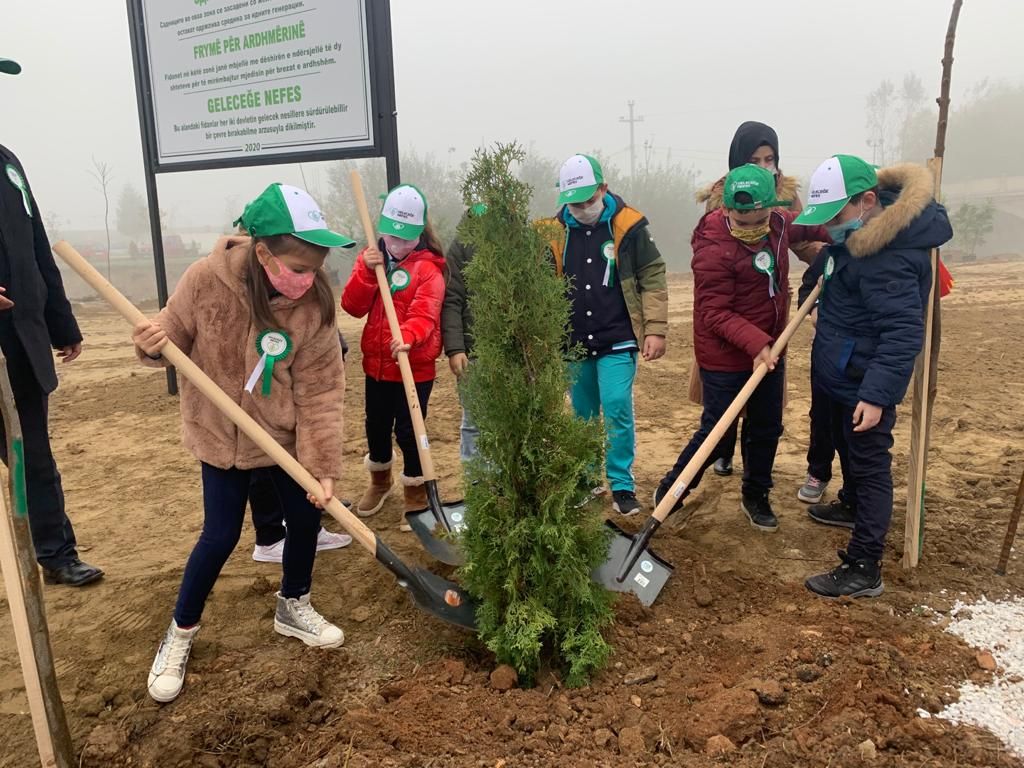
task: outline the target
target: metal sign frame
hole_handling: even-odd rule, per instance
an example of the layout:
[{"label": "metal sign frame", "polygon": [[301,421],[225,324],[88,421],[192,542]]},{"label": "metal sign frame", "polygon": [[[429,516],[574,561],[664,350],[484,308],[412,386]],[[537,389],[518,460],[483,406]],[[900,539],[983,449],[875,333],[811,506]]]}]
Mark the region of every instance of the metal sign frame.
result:
[{"label": "metal sign frame", "polygon": [[[169,294],[159,209],[157,174],[267,165],[383,157],[386,162],[388,187],[400,184],[390,6],[390,0],[363,0],[369,51],[369,66],[371,119],[375,119],[372,146],[349,149],[307,150],[272,155],[166,163],[159,163],[149,54],[143,22],[143,0],[127,0],[127,7],[140,128],[142,141],[158,300],[161,308],[166,305]],[[168,369],[168,390],[170,394],[177,394],[177,381],[174,369]]]}]

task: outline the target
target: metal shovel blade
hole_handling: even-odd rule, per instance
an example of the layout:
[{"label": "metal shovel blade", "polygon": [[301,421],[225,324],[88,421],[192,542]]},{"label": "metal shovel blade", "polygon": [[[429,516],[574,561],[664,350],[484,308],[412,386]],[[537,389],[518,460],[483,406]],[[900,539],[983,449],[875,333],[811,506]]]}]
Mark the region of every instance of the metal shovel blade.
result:
[{"label": "metal shovel blade", "polygon": [[476,630],[476,604],[466,592],[456,584],[422,568],[411,568],[394,554],[378,537],[376,541],[376,558],[396,576],[399,585],[407,591],[415,604],[422,610],[448,623],[472,630]]},{"label": "metal shovel blade", "polygon": [[440,500],[436,481],[427,481],[426,485],[428,504],[426,509],[406,513],[405,518],[425,549],[436,559],[449,565],[458,566],[465,562],[464,555],[457,546],[456,537],[465,526],[465,505],[463,501],[444,503]]},{"label": "metal shovel blade", "polygon": [[647,547],[643,548],[622,580],[618,578],[622,564],[631,556],[630,550],[636,542],[636,536],[628,534],[610,521],[605,521],[605,525],[612,533],[606,561],[593,572],[593,579],[613,591],[634,593],[643,605],[648,607],[653,604],[674,571],[674,566],[661,558]]}]

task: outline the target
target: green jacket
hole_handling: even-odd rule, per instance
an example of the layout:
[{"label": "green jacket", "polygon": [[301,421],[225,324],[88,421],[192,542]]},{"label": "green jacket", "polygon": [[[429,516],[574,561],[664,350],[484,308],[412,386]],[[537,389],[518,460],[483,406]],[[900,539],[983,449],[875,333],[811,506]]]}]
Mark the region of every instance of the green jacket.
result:
[{"label": "green jacket", "polygon": [[[616,257],[616,270],[638,345],[642,349],[645,336],[666,336],[668,328],[668,298],[665,263],[647,226],[647,219],[638,211],[623,204],[612,220]],[[557,273],[562,274],[565,225],[560,216],[539,222],[540,231],[548,235]]]},{"label": "green jacket", "polygon": [[472,354],[472,316],[469,305],[463,270],[473,256],[473,248],[465,245],[456,237],[446,251],[446,261],[449,272],[449,277],[442,309],[441,326],[445,354],[450,357],[458,353]]}]

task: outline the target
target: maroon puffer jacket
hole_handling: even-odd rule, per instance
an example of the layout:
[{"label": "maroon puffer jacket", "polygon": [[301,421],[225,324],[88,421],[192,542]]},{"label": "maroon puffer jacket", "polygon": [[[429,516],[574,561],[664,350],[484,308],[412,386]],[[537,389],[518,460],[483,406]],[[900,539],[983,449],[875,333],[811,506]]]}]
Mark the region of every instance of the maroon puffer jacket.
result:
[{"label": "maroon puffer jacket", "polygon": [[[830,242],[825,227],[810,227],[791,224],[797,213],[777,210],[771,213],[769,238],[758,246],[748,246],[731,235],[724,209],[716,209],[703,217],[695,229],[691,242],[694,254],[691,265],[694,276],[694,346],[699,367],[714,371],[750,371],[753,367],[753,359],[765,346],[773,343],[787,324],[789,299],[789,244],[811,241]],[[769,249],[774,257],[775,296],[770,296],[770,276],[755,269],[754,260],[759,251]]]}]

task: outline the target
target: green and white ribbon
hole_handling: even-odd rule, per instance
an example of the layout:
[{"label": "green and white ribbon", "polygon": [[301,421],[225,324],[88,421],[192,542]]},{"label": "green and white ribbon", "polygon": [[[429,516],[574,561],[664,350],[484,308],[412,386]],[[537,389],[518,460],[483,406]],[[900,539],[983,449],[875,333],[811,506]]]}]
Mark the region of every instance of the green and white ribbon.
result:
[{"label": "green and white ribbon", "polygon": [[401,268],[396,268],[390,273],[389,278],[390,290],[392,294],[402,290],[408,287],[411,281],[411,276],[407,271]]},{"label": "green and white ribbon", "polygon": [[247,392],[252,393],[262,374],[263,378],[261,394],[266,397],[270,396],[273,377],[273,370],[276,362],[287,357],[292,347],[292,343],[286,332],[266,330],[257,336],[256,343],[257,351],[261,356],[256,366],[252,372],[245,386]]},{"label": "green and white ribbon", "polygon": [[835,261],[834,256],[829,255],[824,267],[823,276],[822,292],[824,292],[829,280],[832,278],[835,270]]},{"label": "green and white ribbon", "polygon": [[614,278],[616,263],[615,250],[613,241],[609,240],[602,244],[601,249],[602,255],[606,262],[606,267],[603,280],[603,285],[610,288],[614,282]]},{"label": "green and white ribbon", "polygon": [[7,177],[14,187],[18,189],[21,193],[24,208],[28,216],[33,217],[30,197],[26,181],[16,167],[12,164],[7,164],[5,168]]},{"label": "green and white ribbon", "polygon": [[759,272],[769,277],[769,297],[774,298],[777,291],[777,286],[774,273],[775,265],[775,258],[771,251],[763,249],[753,256],[753,267]]}]

